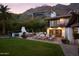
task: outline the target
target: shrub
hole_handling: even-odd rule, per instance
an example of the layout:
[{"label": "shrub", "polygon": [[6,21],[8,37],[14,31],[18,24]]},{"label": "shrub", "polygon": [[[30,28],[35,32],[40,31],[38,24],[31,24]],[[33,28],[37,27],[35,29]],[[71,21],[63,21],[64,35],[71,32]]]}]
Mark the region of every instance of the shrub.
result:
[{"label": "shrub", "polygon": [[23,32],[22,37],[23,38],[27,38],[26,33],[27,32]]},{"label": "shrub", "polygon": [[67,44],[69,44],[70,43],[68,39],[62,39],[62,43]]}]

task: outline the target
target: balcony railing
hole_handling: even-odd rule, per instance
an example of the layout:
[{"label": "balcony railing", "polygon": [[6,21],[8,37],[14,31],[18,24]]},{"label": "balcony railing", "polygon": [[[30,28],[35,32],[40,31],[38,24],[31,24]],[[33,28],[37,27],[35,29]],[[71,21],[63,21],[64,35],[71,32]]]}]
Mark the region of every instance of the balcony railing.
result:
[{"label": "balcony railing", "polygon": [[66,26],[68,22],[66,21],[61,22],[59,21],[50,21],[50,27],[57,26]]}]

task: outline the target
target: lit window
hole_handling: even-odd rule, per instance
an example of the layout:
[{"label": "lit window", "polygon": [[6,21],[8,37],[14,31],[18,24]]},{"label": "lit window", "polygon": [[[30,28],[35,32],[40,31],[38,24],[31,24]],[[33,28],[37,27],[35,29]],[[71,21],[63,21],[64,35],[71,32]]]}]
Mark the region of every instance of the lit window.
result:
[{"label": "lit window", "polygon": [[62,17],[60,20],[60,23],[64,23],[64,19]]}]

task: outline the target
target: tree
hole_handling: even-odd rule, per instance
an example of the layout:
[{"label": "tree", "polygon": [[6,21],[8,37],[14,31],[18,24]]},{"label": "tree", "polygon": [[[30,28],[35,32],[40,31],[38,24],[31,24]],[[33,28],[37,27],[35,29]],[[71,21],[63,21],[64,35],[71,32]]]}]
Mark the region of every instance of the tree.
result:
[{"label": "tree", "polygon": [[46,21],[42,20],[34,19],[35,20],[31,20],[24,22],[23,23],[26,28],[27,29],[31,32],[39,32],[47,30],[46,29],[47,24]]},{"label": "tree", "polygon": [[9,9],[7,5],[4,5],[0,4],[0,21],[2,24],[2,34],[5,34],[6,30],[6,23],[7,23],[9,18],[11,17],[11,13],[9,13],[8,9],[9,11]]}]

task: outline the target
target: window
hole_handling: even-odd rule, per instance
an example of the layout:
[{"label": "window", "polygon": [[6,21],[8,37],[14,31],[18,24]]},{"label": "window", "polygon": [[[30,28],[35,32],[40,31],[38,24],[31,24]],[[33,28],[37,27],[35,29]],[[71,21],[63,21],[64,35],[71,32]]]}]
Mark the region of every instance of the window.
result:
[{"label": "window", "polygon": [[55,22],[54,21],[50,21],[50,27],[53,26],[55,26]]},{"label": "window", "polygon": [[64,24],[65,23],[65,19],[61,18],[60,20],[60,24]]},{"label": "window", "polygon": [[74,29],[73,27],[73,32],[76,33],[78,33],[78,28],[76,26]]}]

